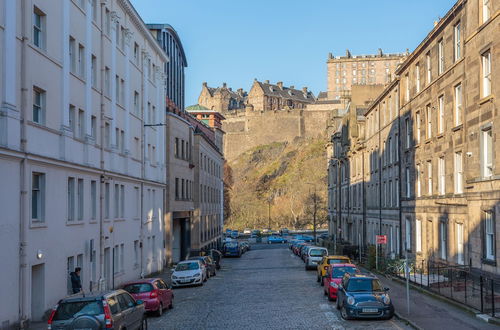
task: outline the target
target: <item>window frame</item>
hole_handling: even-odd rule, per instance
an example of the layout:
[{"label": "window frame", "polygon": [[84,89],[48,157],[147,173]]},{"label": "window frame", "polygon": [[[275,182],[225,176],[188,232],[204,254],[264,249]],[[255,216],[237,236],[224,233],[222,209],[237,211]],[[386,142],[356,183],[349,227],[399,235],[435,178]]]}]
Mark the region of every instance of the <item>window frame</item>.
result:
[{"label": "window frame", "polygon": [[[45,125],[45,113],[46,91],[36,86],[33,86],[33,101],[32,118],[32,122],[42,125]],[[35,120],[35,111],[39,112],[38,115],[38,120]],[[34,101],[37,95],[39,96],[38,104]]]},{"label": "window frame", "polygon": [[[33,45],[39,49],[46,50],[46,15],[41,9],[36,6],[33,6],[33,31],[32,29],[33,37]],[[36,24],[39,23],[39,25]]]},{"label": "window frame", "polygon": [[453,27],[454,48],[454,62],[456,62],[462,58],[462,53],[461,42],[462,36],[461,25],[461,21],[458,21]]},{"label": "window frame", "polygon": [[[496,227],[495,214],[494,210],[484,210],[483,213],[483,224],[482,228],[483,234],[483,261],[492,262],[496,262]],[[491,232],[489,231],[488,224],[488,218],[491,223],[490,228],[491,226]],[[487,240],[489,235],[491,235],[491,240]],[[488,246],[488,242],[490,242],[490,246]],[[488,249],[491,248],[491,251]]]},{"label": "window frame", "polygon": [[[46,174],[41,172],[33,171],[31,174],[31,193],[30,197],[31,201],[30,213],[31,223],[45,223],[45,208]],[[33,207],[35,191],[36,191],[36,207],[37,213],[35,218],[34,216],[34,207]],[[35,177],[37,184],[35,188]]]},{"label": "window frame", "polygon": [[491,74],[492,76],[491,67],[491,51],[492,50],[488,49],[481,54],[481,97],[485,98],[486,97],[490,96],[492,92],[492,83]]},{"label": "window frame", "polygon": [[454,86],[454,117],[455,127],[459,126],[463,124],[463,98],[462,83],[459,83]]}]

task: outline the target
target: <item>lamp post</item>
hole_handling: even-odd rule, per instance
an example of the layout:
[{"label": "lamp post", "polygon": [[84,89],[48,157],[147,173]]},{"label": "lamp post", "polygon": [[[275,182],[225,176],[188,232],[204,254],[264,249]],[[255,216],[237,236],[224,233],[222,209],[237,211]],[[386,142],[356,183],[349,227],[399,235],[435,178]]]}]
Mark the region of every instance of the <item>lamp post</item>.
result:
[{"label": "lamp post", "polygon": [[316,244],[316,224],[317,206],[317,202],[316,185],[313,183],[305,183],[311,185],[315,186],[314,187],[313,202],[313,231],[314,241]]},{"label": "lamp post", "polygon": [[272,200],[273,200],[271,196],[269,196],[267,201],[268,203],[268,230],[271,230],[271,206]]}]

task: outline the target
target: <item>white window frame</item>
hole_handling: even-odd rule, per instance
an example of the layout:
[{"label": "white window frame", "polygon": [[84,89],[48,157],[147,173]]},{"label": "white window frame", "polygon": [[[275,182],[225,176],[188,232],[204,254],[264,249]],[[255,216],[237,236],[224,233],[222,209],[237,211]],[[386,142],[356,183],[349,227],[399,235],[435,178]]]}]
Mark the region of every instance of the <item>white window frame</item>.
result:
[{"label": "white window frame", "polygon": [[454,118],[455,122],[455,126],[458,126],[462,124],[463,120],[463,98],[462,83],[458,84],[454,87],[454,102],[455,114]]},{"label": "white window frame", "polygon": [[419,93],[420,91],[421,82],[420,75],[420,66],[417,62],[415,69],[416,75],[416,92]]},{"label": "white window frame", "polygon": [[488,50],[481,55],[482,69],[481,71],[482,75],[482,97],[486,97],[490,95],[491,95],[492,80],[491,77],[491,50]]},{"label": "white window frame", "polygon": [[415,235],[416,251],[417,253],[421,253],[422,251],[422,222],[420,219],[416,219],[415,227]]},{"label": "white window frame", "polygon": [[405,175],[406,185],[406,197],[409,198],[411,197],[411,187],[410,172],[410,168],[408,167],[406,167]]},{"label": "white window frame", "polygon": [[429,103],[426,107],[426,119],[427,123],[426,132],[426,138],[428,139],[432,138],[432,108],[430,104]]},{"label": "white window frame", "polygon": [[464,232],[463,227],[464,227],[462,223],[456,223],[455,227],[456,229],[456,243],[457,259],[457,263],[463,266],[465,261],[464,256]]},{"label": "white window frame", "polygon": [[444,42],[442,38],[438,43],[438,74],[442,74],[444,72],[445,68],[444,46]]},{"label": "white window frame", "polygon": [[432,73],[431,60],[431,56],[429,51],[426,55],[426,69],[427,75],[426,73],[427,85],[429,85],[432,81]]},{"label": "white window frame", "polygon": [[37,7],[35,5],[33,8],[33,45],[43,50],[47,49],[46,48],[46,14]]},{"label": "white window frame", "polygon": [[69,51],[70,67],[70,71],[75,74],[77,73],[77,66],[76,61],[77,63],[76,56],[76,39],[71,36],[69,36]]},{"label": "white window frame", "polygon": [[406,141],[405,142],[407,150],[409,147],[410,149],[411,143],[411,129],[410,120],[407,116],[405,119]]},{"label": "white window frame", "polygon": [[412,233],[411,222],[411,218],[406,218],[405,225],[405,247],[406,251],[411,251],[411,243],[412,245],[411,238]]},{"label": "white window frame", "polygon": [[417,111],[416,114],[416,142],[418,145],[421,141],[421,118],[420,111]]},{"label": "white window frame", "polygon": [[31,191],[31,222],[44,222],[45,220],[45,173],[36,172],[32,172]]},{"label": "white window frame", "polygon": [[68,177],[67,184],[67,221],[71,222],[75,220],[75,212],[76,214],[75,205],[75,190],[76,186],[75,179],[74,177]]},{"label": "white window frame", "polygon": [[439,255],[441,259],[446,260],[447,258],[448,250],[447,252],[448,232],[447,223],[444,221],[440,221],[439,224]]},{"label": "white window frame", "polygon": [[91,220],[96,220],[97,218],[97,181],[93,180],[92,179],[90,187],[91,199],[91,217],[90,215]]},{"label": "white window frame", "polygon": [[442,95],[438,97],[438,133],[440,134],[444,133],[445,120],[444,109],[444,95]]},{"label": "white window frame", "polygon": [[35,86],[33,86],[33,104],[32,117],[32,121],[38,124],[44,125],[45,123],[45,111],[46,93],[45,91]]},{"label": "white window frame", "polygon": [[454,157],[454,183],[455,193],[458,194],[462,194],[463,192],[463,158],[462,153],[460,150],[459,152],[455,152]]},{"label": "white window frame", "polygon": [[482,23],[485,23],[491,17],[490,0],[482,0]]},{"label": "white window frame", "polygon": [[494,261],[496,255],[495,246],[496,244],[495,239],[495,222],[493,216],[494,213],[491,211],[484,211],[484,235],[484,256],[486,260]]},{"label": "white window frame", "polygon": [[461,51],[461,23],[459,20],[454,26],[454,60],[455,62],[459,60],[462,56]]},{"label": "white window frame", "polygon": [[446,188],[445,181],[445,173],[446,169],[445,162],[445,158],[444,156],[440,156],[438,162],[438,181],[438,191],[440,195],[444,195],[445,193],[445,186]]},{"label": "white window frame", "polygon": [[491,126],[481,129],[481,169],[483,179],[484,178],[490,178],[493,174],[493,153],[494,151],[493,146],[494,142],[493,137],[493,131]]},{"label": "white window frame", "polygon": [[421,169],[420,164],[417,164],[416,169],[417,178],[416,179],[416,197],[421,197]]},{"label": "white window frame", "polygon": [[77,181],[77,188],[76,192],[77,196],[76,201],[77,199],[77,215],[76,219],[79,221],[82,221],[84,217],[84,180],[80,178]]},{"label": "white window frame", "polygon": [[427,186],[428,190],[427,192],[430,197],[433,193],[433,187],[432,166],[432,161],[427,161]]}]

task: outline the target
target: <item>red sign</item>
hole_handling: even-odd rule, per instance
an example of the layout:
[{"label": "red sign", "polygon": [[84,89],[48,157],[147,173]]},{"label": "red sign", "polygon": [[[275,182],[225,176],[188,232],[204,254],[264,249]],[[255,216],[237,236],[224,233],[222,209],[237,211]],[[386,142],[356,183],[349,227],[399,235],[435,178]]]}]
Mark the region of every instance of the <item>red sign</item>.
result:
[{"label": "red sign", "polygon": [[387,244],[387,236],[385,235],[376,235],[376,243],[379,244]]}]

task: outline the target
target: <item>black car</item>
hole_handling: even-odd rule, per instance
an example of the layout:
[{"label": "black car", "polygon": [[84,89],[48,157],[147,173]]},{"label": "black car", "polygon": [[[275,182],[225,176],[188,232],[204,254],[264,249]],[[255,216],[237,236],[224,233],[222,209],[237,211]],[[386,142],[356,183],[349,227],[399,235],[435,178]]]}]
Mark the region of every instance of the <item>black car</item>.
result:
[{"label": "black car", "polygon": [[387,292],[389,288],[382,288],[380,281],[376,277],[365,275],[352,275],[346,273],[338,289],[336,306],[341,312],[341,317],[347,320],[357,318],[372,318],[391,319],[394,314],[394,308]]},{"label": "black car", "polygon": [[207,270],[207,277],[216,276],[216,264],[210,256],[192,256],[194,257],[190,257],[189,260],[200,260],[205,266]]}]

